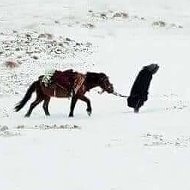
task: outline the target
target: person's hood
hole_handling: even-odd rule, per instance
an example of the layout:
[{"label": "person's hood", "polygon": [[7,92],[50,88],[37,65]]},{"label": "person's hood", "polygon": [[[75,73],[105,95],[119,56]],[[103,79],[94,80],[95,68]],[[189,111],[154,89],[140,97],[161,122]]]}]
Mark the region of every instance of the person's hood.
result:
[{"label": "person's hood", "polygon": [[148,70],[153,74],[154,74],[158,71],[159,67],[158,64],[151,64],[149,65],[143,67],[143,68]]}]

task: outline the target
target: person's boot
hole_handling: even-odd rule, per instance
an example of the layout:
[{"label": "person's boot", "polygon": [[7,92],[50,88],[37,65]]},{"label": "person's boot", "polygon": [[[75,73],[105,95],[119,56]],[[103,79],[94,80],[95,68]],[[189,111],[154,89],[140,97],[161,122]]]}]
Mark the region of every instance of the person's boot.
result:
[{"label": "person's boot", "polygon": [[134,113],[138,113],[139,112],[139,108],[137,107],[135,108],[134,109]]}]

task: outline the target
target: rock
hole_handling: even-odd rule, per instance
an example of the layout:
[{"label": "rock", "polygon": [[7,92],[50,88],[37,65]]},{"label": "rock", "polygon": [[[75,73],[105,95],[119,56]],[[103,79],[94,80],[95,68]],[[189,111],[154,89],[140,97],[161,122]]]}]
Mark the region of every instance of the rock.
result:
[{"label": "rock", "polygon": [[114,18],[128,18],[128,14],[124,12],[118,12],[114,14],[113,17]]},{"label": "rock", "polygon": [[86,23],[88,24],[83,24],[84,27],[88,28],[92,29],[90,28],[95,28],[95,25],[94,25],[90,23]]},{"label": "rock", "polygon": [[15,68],[19,66],[17,62],[13,61],[6,61],[5,64],[6,67],[11,68]]},{"label": "rock", "polygon": [[107,17],[108,16],[104,13],[102,13],[100,14],[101,18],[106,19]]},{"label": "rock", "polygon": [[6,126],[0,126],[0,131],[3,132],[9,129],[8,128],[7,126]]},{"label": "rock", "polygon": [[39,57],[35,55],[33,55],[32,58],[36,60],[40,58]]},{"label": "rock", "polygon": [[55,24],[60,24],[60,22],[56,20],[55,19]]},{"label": "rock", "polygon": [[166,25],[166,22],[162,21],[156,21],[152,23],[152,26],[162,27],[166,27],[167,23]]},{"label": "rock", "polygon": [[69,38],[64,39],[67,41],[73,41]]}]

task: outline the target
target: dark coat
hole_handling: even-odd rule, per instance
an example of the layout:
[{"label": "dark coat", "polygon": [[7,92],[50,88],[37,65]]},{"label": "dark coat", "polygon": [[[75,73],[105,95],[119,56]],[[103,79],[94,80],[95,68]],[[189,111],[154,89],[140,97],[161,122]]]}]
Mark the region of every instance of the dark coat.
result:
[{"label": "dark coat", "polygon": [[147,101],[148,97],[148,92],[152,78],[152,75],[156,73],[159,67],[157,64],[153,64],[146,66],[141,70],[136,78],[131,90],[130,95],[127,100],[127,102],[129,107],[135,108],[138,110],[142,105],[143,107],[144,102]]}]

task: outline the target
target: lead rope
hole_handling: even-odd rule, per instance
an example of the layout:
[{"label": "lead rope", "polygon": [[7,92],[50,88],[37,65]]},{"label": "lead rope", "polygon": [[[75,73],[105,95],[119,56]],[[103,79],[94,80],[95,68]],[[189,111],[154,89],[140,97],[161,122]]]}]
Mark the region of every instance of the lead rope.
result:
[{"label": "lead rope", "polygon": [[123,95],[114,91],[112,94],[116,96],[124,98],[128,98],[130,96]]},{"label": "lead rope", "polygon": [[[110,93],[116,96],[124,98],[128,98],[130,96],[123,95],[114,91],[113,93]],[[101,94],[105,91],[99,91],[95,89],[95,91],[99,94]]]}]

